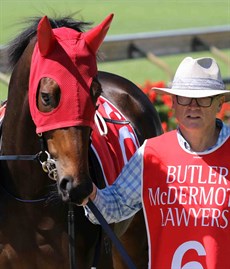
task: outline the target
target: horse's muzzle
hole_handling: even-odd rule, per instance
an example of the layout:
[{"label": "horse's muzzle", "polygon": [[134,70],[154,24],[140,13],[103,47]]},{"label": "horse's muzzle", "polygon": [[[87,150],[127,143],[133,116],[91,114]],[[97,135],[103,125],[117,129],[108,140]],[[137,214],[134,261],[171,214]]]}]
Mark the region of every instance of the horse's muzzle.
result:
[{"label": "horse's muzzle", "polygon": [[89,196],[93,190],[93,186],[91,178],[87,176],[84,177],[84,180],[78,180],[76,181],[73,177],[69,176],[64,176],[66,177],[61,178],[58,185],[59,191],[62,197],[62,200],[66,202],[70,201],[79,205],[82,204],[83,200]]}]

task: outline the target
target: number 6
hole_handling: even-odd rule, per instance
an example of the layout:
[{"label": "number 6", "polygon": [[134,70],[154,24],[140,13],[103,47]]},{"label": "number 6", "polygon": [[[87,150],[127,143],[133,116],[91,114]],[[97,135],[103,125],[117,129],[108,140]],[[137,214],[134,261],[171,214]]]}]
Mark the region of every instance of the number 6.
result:
[{"label": "number 6", "polygon": [[183,243],[176,251],[173,257],[171,269],[204,269],[202,265],[199,263],[195,261],[192,261],[186,264],[182,267],[181,266],[182,259],[184,255],[188,250],[192,249],[196,250],[199,256],[205,256],[206,254],[205,250],[202,244],[196,241],[190,241]]}]

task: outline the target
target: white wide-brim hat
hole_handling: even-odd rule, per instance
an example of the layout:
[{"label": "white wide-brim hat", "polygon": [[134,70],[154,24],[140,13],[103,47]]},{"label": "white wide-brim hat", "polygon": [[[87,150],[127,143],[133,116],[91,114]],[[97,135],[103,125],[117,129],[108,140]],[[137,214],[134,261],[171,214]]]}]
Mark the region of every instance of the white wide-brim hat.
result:
[{"label": "white wide-brim hat", "polygon": [[213,58],[202,58],[194,59],[191,57],[186,57],[181,63],[178,68],[176,72],[170,88],[160,88],[154,87],[153,89],[157,92],[163,94],[167,94],[176,95],[193,98],[199,98],[212,96],[219,95],[225,95],[226,101],[230,101],[230,91],[225,89],[225,85],[221,77],[219,66]]}]

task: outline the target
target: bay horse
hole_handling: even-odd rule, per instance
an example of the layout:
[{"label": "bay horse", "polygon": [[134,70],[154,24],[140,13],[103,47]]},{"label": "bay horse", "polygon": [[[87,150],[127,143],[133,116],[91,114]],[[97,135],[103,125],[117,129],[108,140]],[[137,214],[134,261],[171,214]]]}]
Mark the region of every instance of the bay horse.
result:
[{"label": "bay horse", "polygon": [[[23,31],[10,43],[8,47],[10,62],[13,69],[9,86],[6,110],[1,130],[1,155],[34,155],[39,156],[38,161],[24,160],[0,160],[0,269],[70,269],[69,254],[69,243],[67,214],[69,203],[78,204],[91,192],[93,180],[99,188],[105,187],[104,175],[98,159],[91,147],[92,136],[95,130],[93,119],[98,108],[98,98],[102,97],[114,104],[121,113],[133,127],[140,145],[147,138],[161,134],[162,130],[160,120],[156,111],[149,100],[137,86],[128,80],[117,75],[96,70],[96,53],[109,27],[112,16],[110,16],[99,25],[88,31],[84,30],[91,24],[74,20],[71,16],[57,19],[49,19],[45,16],[32,19],[29,27]],[[103,269],[117,268],[115,269],[127,268],[116,249],[112,248],[109,240],[101,229],[100,225],[92,225],[85,216],[83,208],[79,206],[74,206],[76,239],[75,244],[76,269],[88,269],[94,266]],[[114,230],[138,268],[147,268],[148,258],[148,247],[143,214],[141,210],[131,219],[112,225]],[[53,52],[59,48],[58,56],[61,64],[71,69],[72,74],[64,75],[57,69],[61,77],[56,78],[54,72],[55,66],[46,62],[53,59]],[[70,96],[66,103],[62,100],[66,97],[63,88],[70,82],[75,82]],[[76,50],[71,49],[63,50],[64,46],[71,46],[78,42],[83,42],[83,50],[88,50],[86,54],[81,51],[78,46]],[[52,160],[50,177],[46,172],[50,167],[44,167],[46,156],[36,155],[40,152],[47,154],[47,159]],[[76,107],[83,112],[76,120],[72,117]],[[35,82],[36,72],[43,70],[46,64],[47,68]],[[36,48],[41,54],[37,63],[35,52]],[[85,39],[93,46],[89,49],[85,47]],[[77,36],[76,40],[67,40],[70,35]],[[71,63],[69,53],[72,53],[75,60]],[[79,93],[78,100],[74,99],[75,91]],[[84,80],[82,73],[86,76],[90,80]],[[121,124],[115,121],[107,124]],[[66,44],[61,47],[60,40]],[[36,91],[31,94],[31,87]],[[109,170],[113,174],[113,166]],[[70,118],[72,123],[66,123]],[[98,248],[100,254],[96,255]],[[67,58],[62,58],[64,53]],[[65,119],[66,113],[69,118]]]}]

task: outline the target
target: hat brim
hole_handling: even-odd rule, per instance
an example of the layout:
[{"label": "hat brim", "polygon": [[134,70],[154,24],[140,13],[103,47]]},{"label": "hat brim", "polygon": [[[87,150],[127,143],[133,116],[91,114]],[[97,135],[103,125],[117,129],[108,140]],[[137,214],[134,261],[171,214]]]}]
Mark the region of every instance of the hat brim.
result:
[{"label": "hat brim", "polygon": [[182,96],[192,98],[197,98],[208,97],[212,96],[219,95],[223,94],[225,96],[225,100],[226,102],[230,101],[230,91],[228,90],[216,90],[211,89],[193,90],[184,89],[166,88],[161,88],[153,87],[152,90],[156,90],[154,91],[160,94],[165,94]]}]

